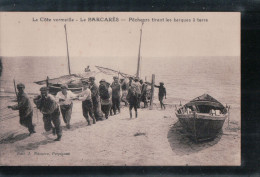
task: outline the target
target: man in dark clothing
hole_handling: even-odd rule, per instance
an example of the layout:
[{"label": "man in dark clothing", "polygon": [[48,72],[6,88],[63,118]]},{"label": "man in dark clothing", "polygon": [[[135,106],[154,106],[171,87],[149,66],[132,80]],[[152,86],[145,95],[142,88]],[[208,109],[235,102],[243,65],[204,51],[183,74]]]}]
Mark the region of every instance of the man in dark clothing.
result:
[{"label": "man in dark clothing", "polygon": [[92,100],[93,104],[93,110],[96,121],[101,120],[102,120],[103,115],[102,114],[100,111],[100,104],[99,89],[97,85],[95,83],[95,77],[90,77],[89,79],[90,83],[90,87]]},{"label": "man in dark clothing", "polygon": [[115,116],[116,112],[117,109],[120,114],[120,101],[121,101],[120,97],[121,97],[120,95],[121,87],[119,83],[118,77],[114,76],[116,77],[113,77],[114,81],[111,85],[112,91],[112,105],[113,111]]},{"label": "man in dark clothing", "polygon": [[111,107],[111,95],[109,93],[109,88],[107,83],[103,78],[100,82],[99,91],[101,102],[101,109],[104,114],[105,114],[105,118],[108,119],[109,114]]},{"label": "man in dark clothing", "polygon": [[121,101],[125,103],[125,106],[128,106],[128,103],[126,99],[127,93],[129,88],[129,84],[124,80],[126,79],[121,79],[120,85],[121,83],[122,94]]},{"label": "man in dark clothing", "polygon": [[162,82],[160,82],[160,86],[154,85],[155,87],[159,88],[159,90],[158,97],[160,102],[161,108],[162,110],[164,108],[165,110],[165,106],[163,102],[164,96],[166,100],[166,88],[164,87],[164,83]]},{"label": "man in dark clothing", "polygon": [[147,91],[147,84],[142,82],[144,81],[142,80],[140,80],[141,88],[141,101],[144,102],[144,108],[148,107]]},{"label": "man in dark clothing", "polygon": [[130,86],[128,91],[127,98],[129,104],[129,108],[130,118],[132,118],[132,109],[134,108],[135,112],[135,116],[137,119],[137,113],[138,115],[137,111],[138,105],[138,94],[136,90],[136,87],[134,86]]},{"label": "man in dark clothing", "polygon": [[[62,129],[60,125],[60,115],[59,106],[54,98],[55,97],[48,93],[48,89],[47,87],[43,87],[39,90],[41,91],[41,95],[40,95],[35,98],[34,97],[34,102],[39,110],[41,111],[43,115],[44,128],[47,132],[48,131],[52,130],[53,135],[57,134],[57,139],[56,137],[55,141],[60,141],[61,139],[62,133]],[[52,122],[54,124],[54,128],[52,124]]]},{"label": "man in dark clothing", "polygon": [[8,108],[10,108],[13,110],[19,110],[20,124],[26,127],[29,131],[29,135],[35,133],[34,126],[32,123],[33,113],[33,109],[30,101],[27,95],[24,91],[25,87],[24,84],[20,83],[17,85],[18,93],[17,98],[18,104],[13,106],[8,106]]}]

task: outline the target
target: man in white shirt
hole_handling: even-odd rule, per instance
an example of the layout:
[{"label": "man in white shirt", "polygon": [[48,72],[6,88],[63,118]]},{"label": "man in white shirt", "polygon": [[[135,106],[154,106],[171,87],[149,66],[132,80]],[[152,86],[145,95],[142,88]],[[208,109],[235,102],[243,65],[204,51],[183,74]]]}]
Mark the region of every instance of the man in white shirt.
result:
[{"label": "man in white shirt", "polygon": [[67,128],[70,129],[70,122],[72,111],[73,104],[72,99],[75,99],[77,96],[75,94],[68,90],[68,89],[66,85],[62,85],[61,87],[61,91],[57,93],[56,97],[56,101],[59,103],[62,116]]},{"label": "man in white shirt", "polygon": [[83,115],[86,119],[88,123],[88,125],[92,125],[90,123],[89,115],[93,120],[93,124],[97,123],[96,122],[96,120],[93,113],[93,106],[91,94],[91,90],[89,88],[89,82],[85,80],[82,81],[82,82],[84,86],[84,91],[82,91],[79,95],[78,93],[79,100],[83,101],[82,102],[82,105]]}]

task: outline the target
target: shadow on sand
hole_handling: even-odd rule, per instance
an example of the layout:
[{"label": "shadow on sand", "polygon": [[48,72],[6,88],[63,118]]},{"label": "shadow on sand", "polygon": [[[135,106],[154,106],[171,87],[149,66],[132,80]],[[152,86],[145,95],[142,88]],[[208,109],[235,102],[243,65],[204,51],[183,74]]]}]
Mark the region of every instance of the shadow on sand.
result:
[{"label": "shadow on sand", "polygon": [[0,144],[11,144],[16,142],[19,141],[23,140],[29,137],[29,133],[24,133],[16,135],[14,134],[16,133],[12,133],[5,138],[0,140]]},{"label": "shadow on sand", "polygon": [[200,143],[196,143],[190,139],[185,131],[182,127],[179,121],[177,121],[170,129],[167,136],[169,142],[172,149],[176,154],[181,156],[183,155],[187,155],[198,152],[205,149],[210,147],[218,143],[221,138],[222,134],[222,132],[220,133],[219,134],[214,140],[201,142]]},{"label": "shadow on sand", "polygon": [[[42,134],[44,135],[46,139],[44,139],[44,140],[32,143],[28,143],[27,145],[21,146],[17,146],[16,148],[16,152],[24,152],[26,150],[34,150],[38,148],[39,146],[57,142],[53,140],[57,137],[54,136],[54,138],[50,138],[48,135],[52,134],[50,130],[49,132],[46,132]],[[62,126],[62,130],[65,131],[73,131],[79,128],[86,127],[87,127],[87,123],[85,122],[79,122],[72,124],[70,129],[68,129],[64,126]],[[9,143],[11,142],[6,142]],[[61,140],[62,142],[62,139]]]},{"label": "shadow on sand", "polygon": [[30,143],[26,144],[28,145],[22,146],[17,146],[16,148],[16,152],[24,152],[26,150],[33,150],[37,149],[40,145],[44,145],[52,143],[53,143],[57,142],[53,140],[54,139],[48,138],[46,139],[38,142]]}]

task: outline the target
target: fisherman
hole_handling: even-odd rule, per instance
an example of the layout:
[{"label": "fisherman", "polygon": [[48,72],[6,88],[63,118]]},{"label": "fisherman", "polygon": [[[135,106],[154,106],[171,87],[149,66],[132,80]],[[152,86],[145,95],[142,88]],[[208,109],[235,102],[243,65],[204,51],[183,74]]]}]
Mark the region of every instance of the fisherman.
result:
[{"label": "fisherman", "polygon": [[166,88],[164,87],[164,83],[162,82],[161,81],[159,86],[155,85],[153,85],[157,88],[159,88],[158,98],[159,98],[161,109],[164,109],[162,108],[166,109],[165,106],[165,104],[163,102],[164,97],[166,100]]},{"label": "fisherman", "polygon": [[[55,99],[52,95],[48,93],[48,88],[46,87],[42,87],[40,88],[41,94],[42,95],[40,95],[35,98],[34,97],[34,102],[39,110],[41,111],[43,115],[44,128],[47,132],[48,131],[52,130],[53,135],[57,134],[57,139],[56,137],[55,141],[60,141],[62,136],[62,129],[60,125],[60,114],[59,107]],[[54,128],[52,124],[52,122],[54,124]]]},{"label": "fisherman", "polygon": [[111,102],[108,88],[107,83],[103,78],[100,82],[99,91],[99,93],[101,101],[101,109],[104,114],[105,114],[105,118],[108,119],[109,114],[111,107]]},{"label": "fisherman", "polygon": [[86,69],[85,67],[85,72],[90,72],[91,70],[90,71],[90,66],[88,65]]},{"label": "fisherman", "polygon": [[128,106],[128,103],[126,99],[127,94],[129,86],[129,84],[124,80],[126,79],[121,78],[123,79],[120,79],[121,88],[122,90],[122,94],[121,101],[125,103],[125,106]]},{"label": "fisherman", "polygon": [[90,83],[91,97],[92,95],[93,108],[94,114],[96,121],[102,120],[103,115],[102,114],[100,111],[100,104],[99,91],[98,87],[95,82],[95,77],[90,77],[89,79]]},{"label": "fisherman", "polygon": [[131,84],[131,85],[128,90],[127,99],[129,104],[129,108],[130,118],[132,118],[132,111],[133,107],[135,111],[135,115],[136,119],[138,115],[137,116],[138,112],[137,114],[138,102],[138,95],[137,90],[134,84]]},{"label": "fisherman", "polygon": [[[128,86],[129,87],[132,85],[133,81],[133,77],[129,77],[129,81]],[[128,89],[129,89],[129,88],[128,87]]]},{"label": "fisherman", "polygon": [[140,81],[141,89],[141,101],[144,102],[144,108],[148,107],[147,91],[147,84],[143,82],[142,78]]},{"label": "fisherman", "polygon": [[111,85],[112,91],[112,104],[114,115],[116,115],[116,111],[117,109],[119,114],[120,112],[120,103],[121,99],[120,99],[121,86],[120,84],[117,76],[115,76],[113,77],[114,81]]},{"label": "fisherman", "polygon": [[32,122],[33,114],[33,109],[30,101],[27,95],[24,91],[25,87],[25,85],[21,83],[20,82],[17,86],[18,92],[17,98],[18,104],[13,106],[8,106],[8,108],[10,108],[13,110],[19,110],[20,124],[25,127],[28,128],[29,132],[29,136],[34,133],[36,133],[34,129],[34,126]]},{"label": "fisherman", "polygon": [[91,90],[89,88],[89,82],[86,80],[82,80],[83,85],[85,90],[78,94],[78,96],[79,100],[82,101],[82,105],[83,115],[87,121],[88,122],[88,126],[92,125],[91,124],[90,122],[89,115],[93,120],[93,124],[97,123],[96,122],[96,120],[93,114],[93,106],[91,94]]},{"label": "fisherman", "polygon": [[133,84],[132,82],[132,87],[136,88],[135,89],[136,95],[138,100],[137,101],[137,107],[140,108],[141,93],[141,85],[138,78],[136,77],[134,80]]},{"label": "fisherman", "polygon": [[112,111],[113,113],[112,106],[112,90],[111,85],[108,81],[107,83],[107,86],[109,95],[110,107],[110,111],[109,109],[110,113],[110,116],[114,116],[113,115]]},{"label": "fisherman", "polygon": [[67,128],[70,129],[70,122],[72,111],[73,104],[72,100],[76,98],[77,96],[69,90],[68,89],[67,85],[62,85],[61,87],[61,91],[57,93],[56,97],[56,101],[59,103],[62,116]]}]

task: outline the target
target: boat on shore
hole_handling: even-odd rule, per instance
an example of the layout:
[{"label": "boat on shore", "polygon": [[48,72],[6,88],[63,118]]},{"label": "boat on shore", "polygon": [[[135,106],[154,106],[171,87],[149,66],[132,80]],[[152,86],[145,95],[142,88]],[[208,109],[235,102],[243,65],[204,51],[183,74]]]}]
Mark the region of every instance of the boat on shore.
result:
[{"label": "boat on shore", "polygon": [[39,85],[46,85],[49,89],[49,93],[50,93],[56,96],[57,92],[61,91],[61,86],[65,84],[66,85],[68,86],[68,90],[69,90],[75,93],[79,93],[83,91],[83,87],[82,80],[88,79],[89,77],[97,75],[96,74],[96,72],[92,71],[91,72],[87,72],[83,74],[74,74],[66,75],[56,78],[49,79],[49,77],[48,76],[46,80],[44,80],[33,82]]},{"label": "boat on shore", "polygon": [[197,142],[214,139],[221,131],[224,123],[229,113],[228,109],[225,107],[218,101],[209,95],[208,94],[204,94],[192,100],[186,104],[177,108],[175,113],[184,129],[187,131],[189,137]]}]

